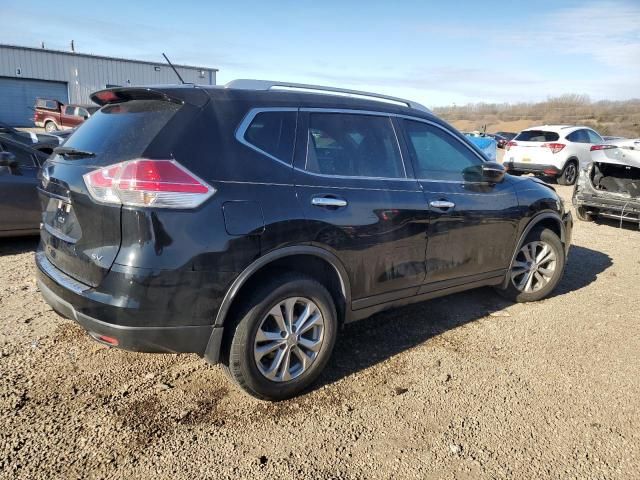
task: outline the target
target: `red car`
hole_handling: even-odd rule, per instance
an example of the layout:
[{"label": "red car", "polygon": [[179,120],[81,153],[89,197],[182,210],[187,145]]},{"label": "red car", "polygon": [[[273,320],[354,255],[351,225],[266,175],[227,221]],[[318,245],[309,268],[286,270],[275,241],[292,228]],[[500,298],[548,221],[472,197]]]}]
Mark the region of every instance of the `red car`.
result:
[{"label": "red car", "polygon": [[59,100],[37,98],[34,108],[35,113],[33,121],[36,127],[44,127],[47,132],[75,128],[83,122],[100,108],[94,105],[62,104]]}]

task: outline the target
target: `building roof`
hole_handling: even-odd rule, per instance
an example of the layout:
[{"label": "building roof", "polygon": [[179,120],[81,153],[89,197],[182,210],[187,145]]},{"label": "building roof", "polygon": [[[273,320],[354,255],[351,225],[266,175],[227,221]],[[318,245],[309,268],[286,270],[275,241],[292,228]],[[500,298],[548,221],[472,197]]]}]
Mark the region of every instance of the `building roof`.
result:
[{"label": "building roof", "polygon": [[[90,54],[51,49],[30,47],[24,46],[5,44],[0,44],[0,48],[7,48],[19,50],[24,50],[49,53],[61,54],[103,60],[119,61],[132,63],[153,65],[154,66],[167,66],[166,62],[155,62],[144,60],[139,60],[124,58]],[[178,64],[173,63],[174,67],[211,71],[219,72],[218,68]]]}]

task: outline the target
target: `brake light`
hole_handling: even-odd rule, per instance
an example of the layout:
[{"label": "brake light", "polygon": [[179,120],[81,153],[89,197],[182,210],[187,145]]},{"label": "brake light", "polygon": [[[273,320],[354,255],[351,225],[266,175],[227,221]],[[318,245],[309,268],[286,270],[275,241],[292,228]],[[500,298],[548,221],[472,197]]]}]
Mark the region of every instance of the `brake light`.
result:
[{"label": "brake light", "polygon": [[95,94],[95,97],[100,100],[103,104],[119,100],[120,99],[119,95],[112,91],[106,90],[105,91],[101,91]]},{"label": "brake light", "polygon": [[595,145],[591,146],[590,151],[595,151],[613,149],[618,148],[614,145],[597,144],[599,145]]},{"label": "brake light", "polygon": [[87,173],[83,177],[90,194],[94,199],[102,203],[117,204],[132,206],[163,208],[194,208],[198,206],[215,193],[215,189],[194,175],[174,160],[161,160],[137,159],[113,165]]},{"label": "brake light", "polygon": [[545,143],[540,146],[544,148],[548,148],[553,152],[551,153],[555,154],[561,151],[565,146],[564,144],[560,143]]},{"label": "brake light", "polygon": [[517,146],[517,142],[513,141],[508,141],[505,146],[505,150],[507,150],[507,151],[512,147],[513,147]]}]

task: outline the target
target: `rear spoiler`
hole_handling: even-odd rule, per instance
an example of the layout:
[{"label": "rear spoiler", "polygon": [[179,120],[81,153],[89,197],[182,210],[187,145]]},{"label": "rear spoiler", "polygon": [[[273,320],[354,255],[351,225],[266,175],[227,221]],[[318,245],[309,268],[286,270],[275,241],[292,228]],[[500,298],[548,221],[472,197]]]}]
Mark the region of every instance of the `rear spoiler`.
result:
[{"label": "rear spoiler", "polygon": [[210,98],[203,90],[198,88],[194,85],[190,85],[186,87],[169,87],[165,88],[161,87],[156,88],[144,87],[117,87],[101,90],[93,93],[90,97],[92,101],[101,106],[133,100],[157,100],[180,104],[188,103],[199,107],[203,106]]}]

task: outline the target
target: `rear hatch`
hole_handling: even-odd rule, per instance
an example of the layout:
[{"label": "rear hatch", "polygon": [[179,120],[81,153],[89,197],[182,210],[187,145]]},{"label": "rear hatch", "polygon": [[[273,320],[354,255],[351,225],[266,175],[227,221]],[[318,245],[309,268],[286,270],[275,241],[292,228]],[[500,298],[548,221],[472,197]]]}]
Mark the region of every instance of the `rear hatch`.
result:
[{"label": "rear hatch", "polygon": [[559,135],[555,132],[540,130],[526,130],[521,132],[511,141],[507,145],[508,149],[505,155],[505,161],[516,163],[530,163],[546,165],[552,163],[553,159],[553,150],[549,146],[559,141]]},{"label": "rear hatch", "polygon": [[[107,103],[78,128],[65,144],[66,153],[54,155],[46,163],[41,174],[40,194],[43,213],[43,226],[41,234],[41,246],[48,260],[57,268],[73,278],[90,286],[97,286],[109,271],[118,253],[121,243],[121,205],[97,203],[89,194],[83,175],[94,170],[124,161],[144,157],[152,150],[153,155],[163,155],[169,158],[171,147],[162,134],[168,129],[175,129],[184,112],[192,107],[158,92],[131,89],[139,95],[126,95],[123,89],[117,95],[108,90],[105,98],[116,103]],[[174,138],[173,133],[164,136]]]}]

